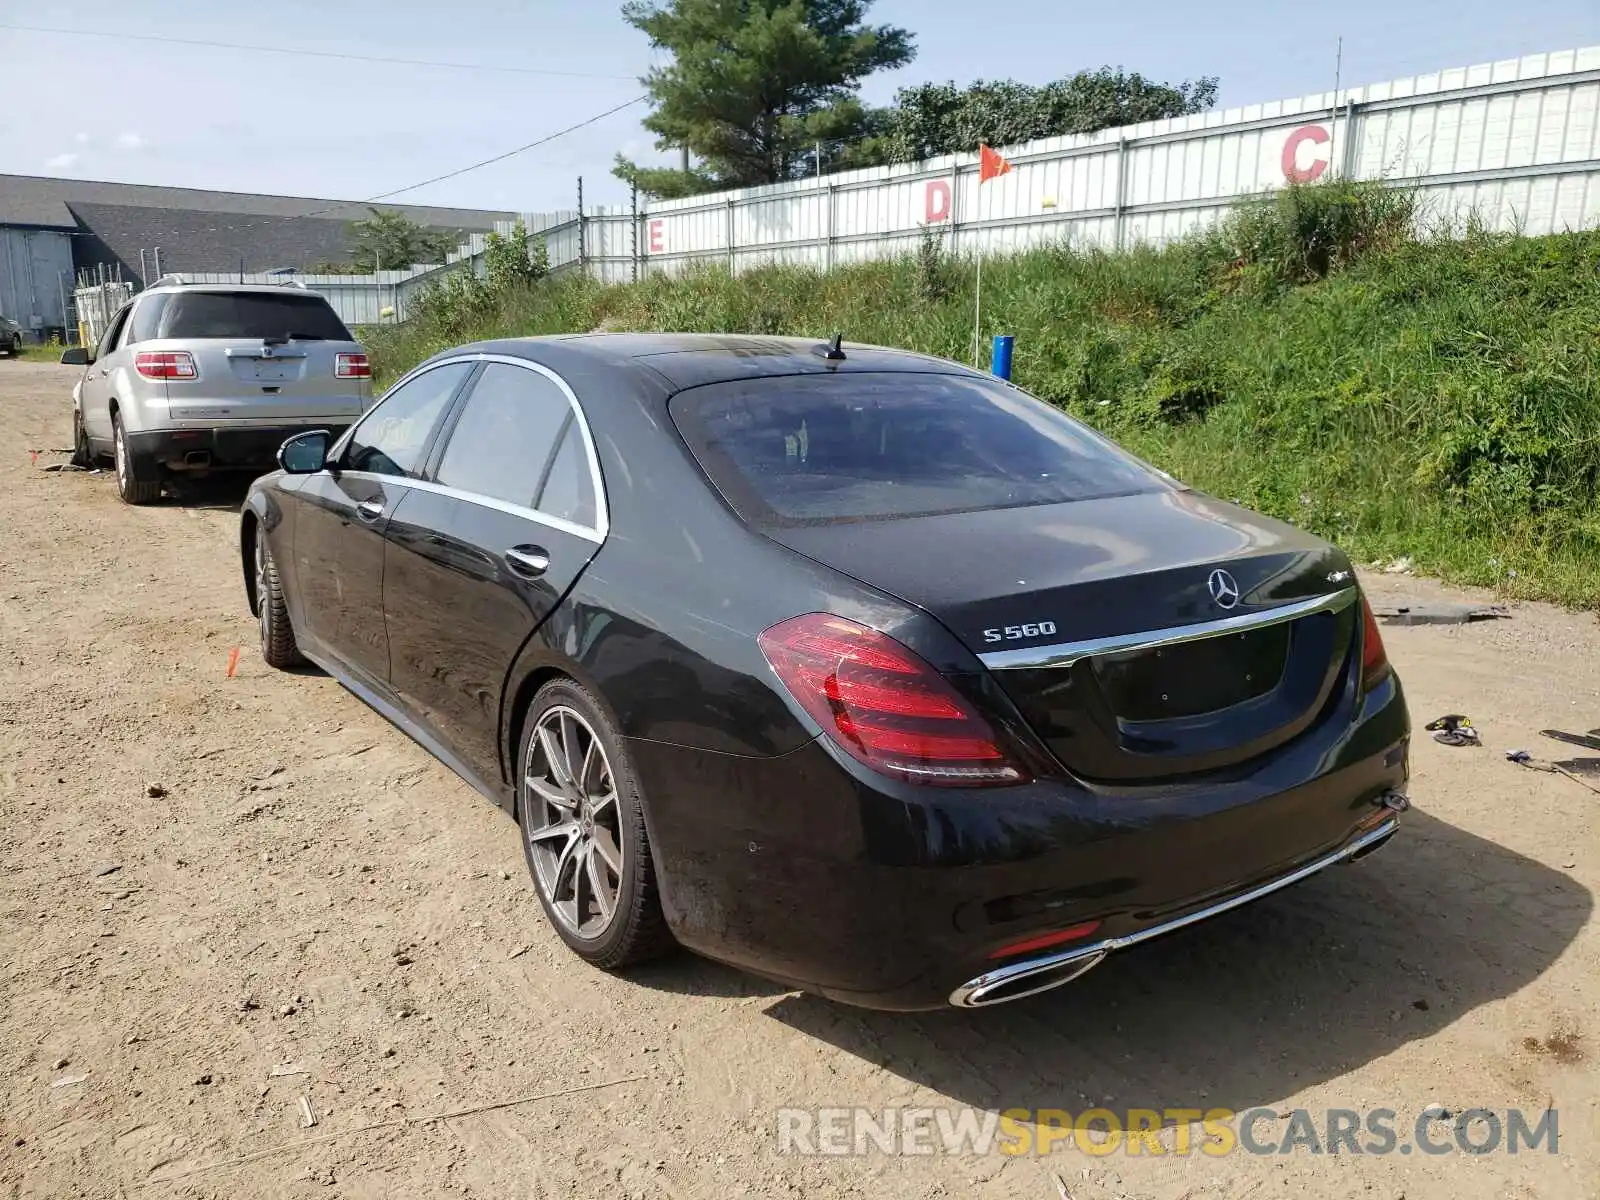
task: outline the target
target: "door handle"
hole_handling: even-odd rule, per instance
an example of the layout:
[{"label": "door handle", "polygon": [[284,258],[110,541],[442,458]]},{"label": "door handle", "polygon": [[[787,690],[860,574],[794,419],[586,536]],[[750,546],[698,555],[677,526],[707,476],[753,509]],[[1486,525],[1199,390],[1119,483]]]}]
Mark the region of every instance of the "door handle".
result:
[{"label": "door handle", "polygon": [[515,547],[505,551],[503,557],[507,564],[514,573],[524,577],[535,578],[543,575],[550,565],[548,553],[541,547],[528,545]]},{"label": "door handle", "polygon": [[383,514],[384,509],[382,501],[360,501],[356,506],[357,515],[362,519],[369,522],[378,520]]}]

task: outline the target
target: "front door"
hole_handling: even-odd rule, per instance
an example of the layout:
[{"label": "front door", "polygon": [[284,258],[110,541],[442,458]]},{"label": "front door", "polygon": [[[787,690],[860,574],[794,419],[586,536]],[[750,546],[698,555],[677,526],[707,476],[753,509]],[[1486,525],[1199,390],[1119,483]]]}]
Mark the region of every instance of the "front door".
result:
[{"label": "front door", "polygon": [[389,675],[388,646],[382,607],[384,540],[394,513],[406,496],[408,484],[419,477],[427,452],[453,396],[475,363],[447,363],[410,378],[383,398],[357,426],[329,468],[305,479],[294,529],[294,565],[302,622],[316,647],[371,683],[386,684]]},{"label": "front door", "polygon": [[469,388],[453,426],[445,432],[430,487],[418,488],[407,500],[388,537],[383,603],[391,650],[391,686],[406,706],[419,713],[463,762],[487,781],[500,778],[500,711],[507,675],[517,654],[565,596],[601,545],[600,490],[575,404],[554,380],[529,366],[490,361]]}]

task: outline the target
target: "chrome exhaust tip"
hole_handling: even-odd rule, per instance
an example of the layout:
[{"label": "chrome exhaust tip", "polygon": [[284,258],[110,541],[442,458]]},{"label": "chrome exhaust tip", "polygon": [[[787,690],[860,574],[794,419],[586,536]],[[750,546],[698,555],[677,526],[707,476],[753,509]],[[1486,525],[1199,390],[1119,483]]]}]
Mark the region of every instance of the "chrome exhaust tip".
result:
[{"label": "chrome exhaust tip", "polygon": [[965,983],[951,994],[949,1001],[954,1007],[967,1008],[987,1007],[1039,994],[1074,981],[1099,964],[1110,952],[1106,949],[1091,949],[1009,965],[987,973]]},{"label": "chrome exhaust tip", "polygon": [[1336,864],[1364,857],[1388,842],[1398,830],[1397,814],[1410,806],[1402,794],[1390,791],[1375,802],[1387,811],[1380,824],[1364,832],[1340,848],[1279,877],[1211,905],[1133,933],[1105,939],[1056,954],[998,967],[964,983],[949,995],[949,1004],[959,1008],[983,1008],[1036,995],[1074,981],[1103,961],[1113,951],[1130,947],[1212,918],[1262,898]]}]

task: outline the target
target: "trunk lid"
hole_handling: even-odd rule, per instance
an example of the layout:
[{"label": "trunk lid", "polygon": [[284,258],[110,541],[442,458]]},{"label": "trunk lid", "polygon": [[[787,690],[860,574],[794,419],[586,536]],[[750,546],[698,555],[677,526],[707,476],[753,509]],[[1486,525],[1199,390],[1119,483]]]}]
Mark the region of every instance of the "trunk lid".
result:
[{"label": "trunk lid", "polygon": [[1354,664],[1359,612],[1351,566],[1339,551],[1304,532],[1191,491],[1164,490],[1131,496],[890,520],[768,529],[767,537],[931,612],[983,661],[1023,717],[1069,771],[1086,779],[1124,782],[1151,781],[1230,768],[1286,743],[1325,716]]}]

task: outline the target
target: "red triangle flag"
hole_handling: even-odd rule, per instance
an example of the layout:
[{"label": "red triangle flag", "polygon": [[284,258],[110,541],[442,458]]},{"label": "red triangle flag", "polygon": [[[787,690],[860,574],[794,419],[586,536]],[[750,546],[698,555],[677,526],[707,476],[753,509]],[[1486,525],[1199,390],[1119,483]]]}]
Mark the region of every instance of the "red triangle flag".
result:
[{"label": "red triangle flag", "polygon": [[979,180],[981,184],[1012,171],[1012,165],[1005,157],[985,144],[979,144],[980,159]]}]

